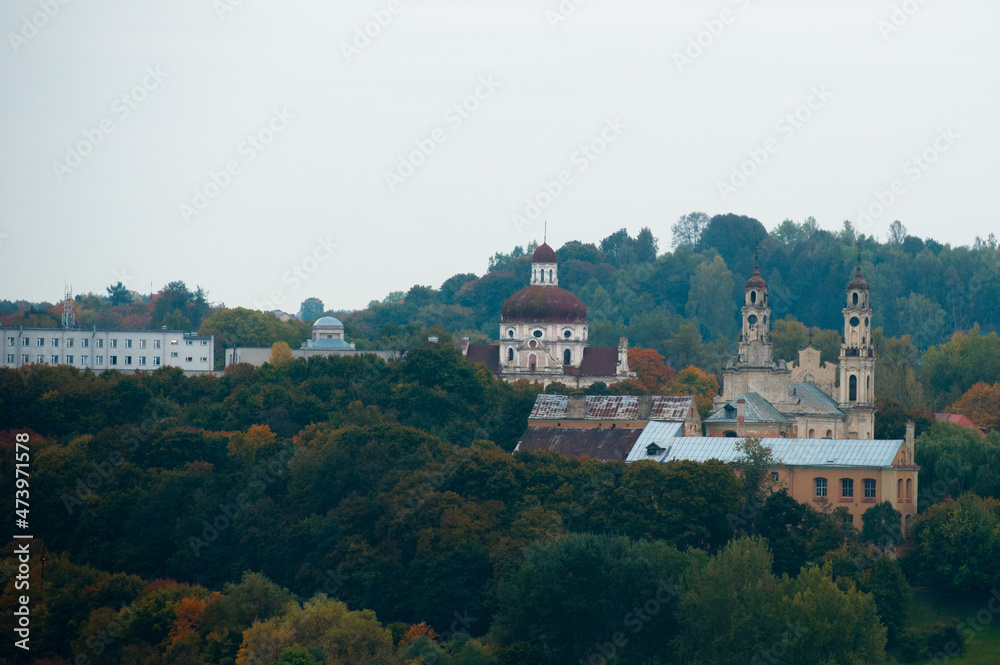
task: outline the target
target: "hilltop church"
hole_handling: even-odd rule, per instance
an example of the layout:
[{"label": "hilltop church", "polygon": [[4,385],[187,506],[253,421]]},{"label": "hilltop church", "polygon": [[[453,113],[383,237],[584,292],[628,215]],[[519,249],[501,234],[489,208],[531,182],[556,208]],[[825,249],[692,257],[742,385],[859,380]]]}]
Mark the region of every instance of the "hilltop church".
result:
[{"label": "hilltop church", "polygon": [[[874,400],[873,387],[876,356],[871,333],[872,314],[869,288],[859,265],[852,280],[847,284],[843,336],[839,366],[820,365],[820,351],[811,348],[801,351],[798,365],[789,366],[785,361],[774,361],[770,333],[771,311],[768,299],[768,286],[757,267],[746,285],[738,352],[724,368],[722,393],[715,401],[716,411],[705,421],[706,435],[711,436],[736,437],[752,436],[786,438],[830,439],[872,439],[874,434]],[[834,372],[839,373],[839,384],[834,381]]]},{"label": "hilltop church", "polygon": [[500,344],[473,345],[467,337],[462,341],[462,352],[469,360],[485,365],[499,378],[511,382],[523,379],[546,386],[552,383],[561,383],[573,387],[586,387],[599,382],[609,384],[636,377],[628,365],[628,341],[621,337],[618,347],[592,347],[588,345],[587,307],[577,296],[558,286],[558,270],[556,252],[546,243],[538,247],[532,258],[532,272],[530,284],[508,298],[501,309]]}]

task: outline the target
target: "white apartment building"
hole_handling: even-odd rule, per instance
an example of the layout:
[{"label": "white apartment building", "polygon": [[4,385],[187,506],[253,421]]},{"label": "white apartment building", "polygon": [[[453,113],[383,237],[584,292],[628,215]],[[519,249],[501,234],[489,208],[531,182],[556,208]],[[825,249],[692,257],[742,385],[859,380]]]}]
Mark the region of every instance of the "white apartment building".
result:
[{"label": "white apartment building", "polygon": [[152,371],[164,366],[179,367],[187,373],[212,372],[214,365],[214,336],[203,337],[177,330],[97,330],[53,328],[0,328],[0,362],[0,366],[14,368],[33,364],[68,365],[97,372],[116,370],[125,372]]}]

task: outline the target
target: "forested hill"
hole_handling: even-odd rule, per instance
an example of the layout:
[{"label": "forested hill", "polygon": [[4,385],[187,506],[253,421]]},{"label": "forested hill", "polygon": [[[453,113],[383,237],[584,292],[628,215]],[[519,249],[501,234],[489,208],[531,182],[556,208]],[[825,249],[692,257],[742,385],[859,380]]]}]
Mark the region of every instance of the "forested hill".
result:
[{"label": "forested hill", "polygon": [[[644,228],[634,239],[623,228],[595,245],[573,241],[558,249],[560,285],[581,297],[590,309],[591,339],[594,344],[612,344],[623,334],[635,345],[658,349],[674,367],[691,361],[708,367],[715,358],[698,356],[697,342],[717,342],[725,351],[739,330],[738,313],[745,281],[753,272],[756,248],[761,271],[769,284],[774,321],[790,315],[810,327],[841,329],[844,289],[860,259],[875,305],[874,322],[888,336],[910,335],[920,351],[978,323],[983,333],[1000,329],[1000,253],[995,235],[970,247],[953,247],[907,235],[903,224],[893,223],[886,243],[854,231],[848,222],[838,234],[819,229],[812,218],[800,224],[787,220],[769,233],[756,219],[731,214],[712,217],[694,212],[678,220],[673,229],[674,247],[662,254],[652,230]],[[528,282],[533,245],[493,256],[486,275],[456,274],[437,289],[418,285],[342,317],[355,337],[382,343],[398,342],[402,326],[415,321],[427,327],[439,325],[455,333],[472,333],[496,340],[500,308],[505,299]]]}]

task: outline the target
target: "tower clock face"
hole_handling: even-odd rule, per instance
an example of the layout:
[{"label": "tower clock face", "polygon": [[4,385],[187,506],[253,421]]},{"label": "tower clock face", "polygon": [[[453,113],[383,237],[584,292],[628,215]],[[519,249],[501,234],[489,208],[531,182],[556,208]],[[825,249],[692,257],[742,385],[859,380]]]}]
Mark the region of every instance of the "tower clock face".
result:
[{"label": "tower clock face", "polygon": [[748,317],[748,321],[750,325],[756,325],[758,320],[757,316],[752,314]]},{"label": "tower clock face", "polygon": [[852,327],[856,327],[859,325],[860,321],[858,317],[852,317],[850,320],[850,324]]}]

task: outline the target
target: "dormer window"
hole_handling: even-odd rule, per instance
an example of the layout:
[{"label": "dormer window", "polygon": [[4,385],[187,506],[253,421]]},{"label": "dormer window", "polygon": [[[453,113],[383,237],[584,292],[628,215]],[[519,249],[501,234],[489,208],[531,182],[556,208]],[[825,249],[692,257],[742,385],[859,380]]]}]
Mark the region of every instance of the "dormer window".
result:
[{"label": "dormer window", "polygon": [[654,443],[648,445],[646,450],[648,456],[657,456],[661,454],[665,449],[661,447]]}]

